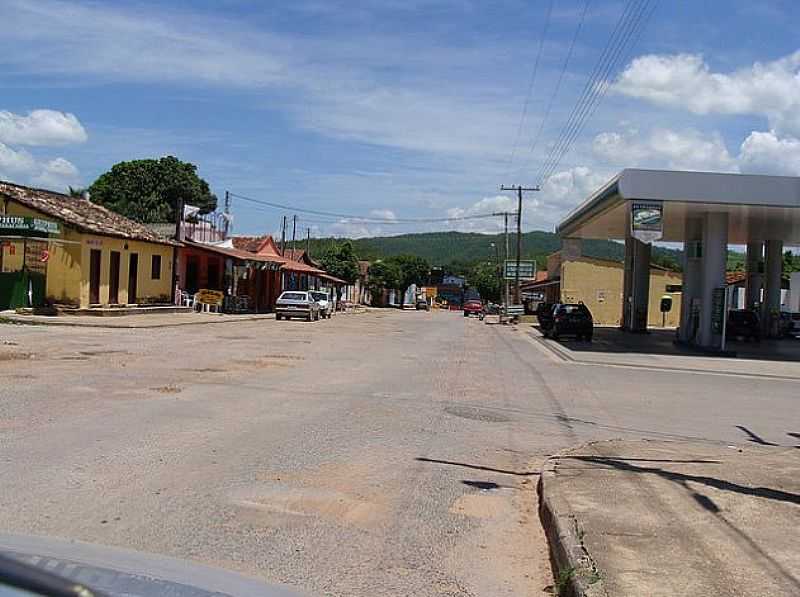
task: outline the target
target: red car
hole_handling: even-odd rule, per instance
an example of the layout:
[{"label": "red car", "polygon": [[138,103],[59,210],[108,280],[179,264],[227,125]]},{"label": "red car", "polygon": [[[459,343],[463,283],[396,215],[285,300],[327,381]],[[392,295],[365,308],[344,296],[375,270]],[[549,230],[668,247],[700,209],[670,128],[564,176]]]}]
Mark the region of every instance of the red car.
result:
[{"label": "red car", "polygon": [[465,317],[469,317],[471,315],[480,315],[483,310],[483,303],[479,300],[469,300],[464,303],[463,308],[463,312]]}]

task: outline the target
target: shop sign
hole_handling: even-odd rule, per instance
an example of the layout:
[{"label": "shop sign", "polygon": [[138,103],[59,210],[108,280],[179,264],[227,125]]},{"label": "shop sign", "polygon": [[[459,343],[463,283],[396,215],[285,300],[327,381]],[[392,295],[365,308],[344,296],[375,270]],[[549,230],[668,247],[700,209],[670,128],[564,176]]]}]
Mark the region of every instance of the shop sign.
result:
[{"label": "shop sign", "polygon": [[642,242],[649,244],[662,238],[663,234],[663,205],[661,202],[647,201],[633,201],[631,205],[631,235]]},{"label": "shop sign", "polygon": [[34,217],[20,216],[0,215],[0,234],[21,233],[60,234],[60,225],[56,222]]}]

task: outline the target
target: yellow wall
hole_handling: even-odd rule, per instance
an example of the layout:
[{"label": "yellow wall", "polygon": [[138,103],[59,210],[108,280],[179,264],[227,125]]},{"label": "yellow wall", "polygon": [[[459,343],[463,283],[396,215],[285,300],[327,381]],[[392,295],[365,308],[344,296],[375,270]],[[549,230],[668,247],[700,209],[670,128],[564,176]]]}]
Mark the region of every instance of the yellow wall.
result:
[{"label": "yellow wall", "polygon": [[[51,244],[47,270],[46,297],[56,303],[67,304],[83,307],[89,307],[89,274],[90,250],[97,249],[101,251],[100,302],[107,306],[109,299],[110,251],[118,251],[120,255],[119,301],[123,304],[128,302],[129,255],[137,252],[139,256],[137,283],[137,303],[168,301],[171,293],[173,246],[141,241],[132,241],[114,237],[88,234],[76,231],[59,222],[62,231],[59,239],[79,244]],[[8,205],[8,215],[31,216],[49,219],[53,218],[11,201]],[[151,259],[154,254],[161,255],[161,275],[159,280],[151,280]],[[22,264],[22,241],[17,246],[18,267]],[[4,270],[7,269],[9,255],[6,248],[4,255]]]},{"label": "yellow wall", "polygon": [[[621,263],[586,258],[561,262],[561,301],[566,302],[583,302],[590,310],[596,323],[602,325],[620,325],[622,313],[624,271]],[[681,274],[651,268],[648,326],[659,328],[662,324],[662,315],[660,311],[660,298],[666,294],[666,285],[681,285]],[[671,311],[667,313],[665,325],[670,328],[679,324],[681,293],[671,293],[673,303]]]}]

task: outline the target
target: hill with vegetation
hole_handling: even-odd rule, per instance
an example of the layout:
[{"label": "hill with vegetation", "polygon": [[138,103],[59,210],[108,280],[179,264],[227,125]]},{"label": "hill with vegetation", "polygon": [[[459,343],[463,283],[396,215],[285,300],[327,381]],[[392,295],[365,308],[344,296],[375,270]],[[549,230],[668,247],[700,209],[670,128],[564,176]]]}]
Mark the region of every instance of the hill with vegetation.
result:
[{"label": "hill with vegetation", "polygon": [[[434,232],[430,233],[416,233],[394,236],[351,239],[354,251],[359,258],[370,261],[391,256],[406,254],[421,257],[433,266],[442,266],[454,272],[464,271],[477,262],[495,260],[495,250],[489,244],[495,242],[502,258],[504,243],[504,235],[456,232]],[[522,245],[523,259],[535,259],[541,268],[545,266],[547,256],[560,249],[560,239],[553,232],[533,231],[523,234]],[[622,261],[624,257],[624,245],[618,242],[603,240],[586,240],[583,245],[584,255],[595,258]],[[670,269],[678,269],[681,258],[680,251],[654,246],[653,261]],[[339,244],[345,239],[337,238],[320,238],[311,240],[311,254],[316,257],[331,247]],[[516,238],[511,234],[509,238],[511,256],[515,254]]]}]

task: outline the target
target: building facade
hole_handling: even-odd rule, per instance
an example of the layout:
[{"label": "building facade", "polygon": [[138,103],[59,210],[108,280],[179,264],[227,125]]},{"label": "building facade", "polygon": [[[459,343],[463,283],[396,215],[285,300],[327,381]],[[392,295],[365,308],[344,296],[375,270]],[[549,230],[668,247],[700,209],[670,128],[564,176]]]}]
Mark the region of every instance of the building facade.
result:
[{"label": "building facade", "polygon": [[172,268],[175,244],[162,238],[147,228],[86,199],[0,182],[0,309],[51,305],[81,308],[96,306],[157,304],[171,302],[173,272]]}]

